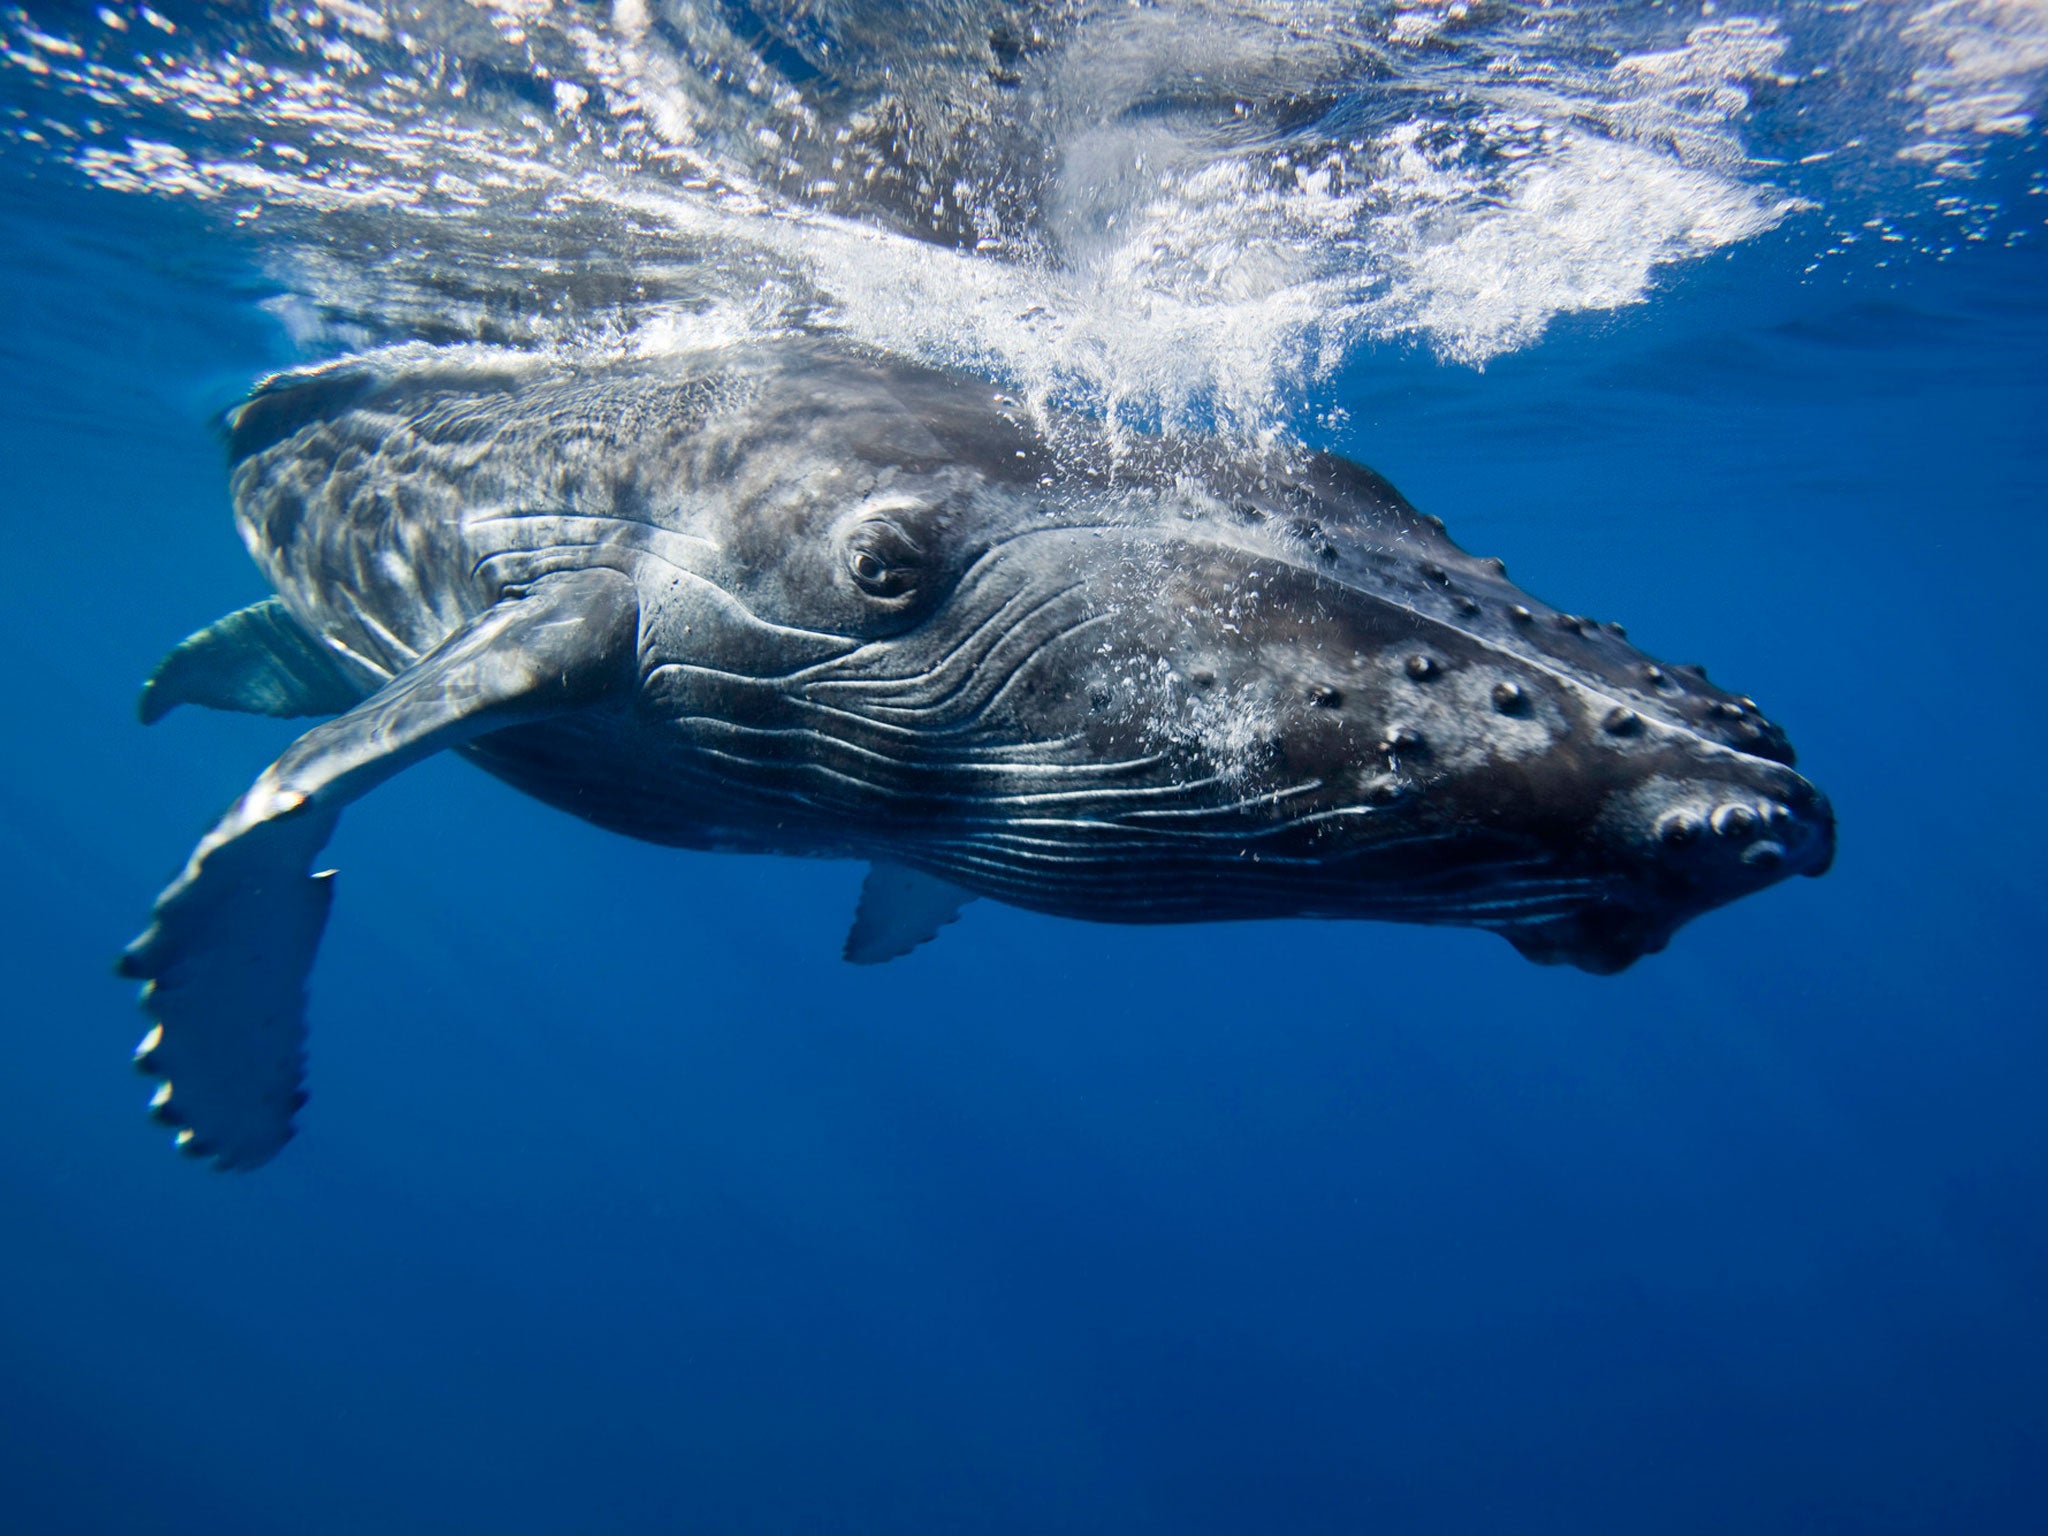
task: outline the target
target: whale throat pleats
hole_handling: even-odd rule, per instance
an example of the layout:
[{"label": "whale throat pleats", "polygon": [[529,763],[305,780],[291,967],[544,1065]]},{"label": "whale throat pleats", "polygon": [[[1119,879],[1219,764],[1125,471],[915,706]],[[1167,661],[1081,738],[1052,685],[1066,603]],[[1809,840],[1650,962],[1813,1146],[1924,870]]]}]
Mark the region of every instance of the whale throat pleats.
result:
[{"label": "whale throat pleats", "polygon": [[234,612],[187,638],[166,655],[145,683],[137,704],[141,722],[151,725],[181,703],[286,718],[340,714],[358,704],[368,691],[348,673],[337,656],[298,622],[279,599],[271,598]]}]

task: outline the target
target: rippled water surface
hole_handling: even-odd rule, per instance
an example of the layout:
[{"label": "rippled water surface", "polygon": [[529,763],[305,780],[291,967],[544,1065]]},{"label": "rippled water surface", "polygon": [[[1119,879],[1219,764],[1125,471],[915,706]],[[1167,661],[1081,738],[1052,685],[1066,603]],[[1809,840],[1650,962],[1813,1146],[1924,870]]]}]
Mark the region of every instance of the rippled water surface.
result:
[{"label": "rippled water surface", "polygon": [[1640,303],[1661,274],[1786,226],[1811,264],[1877,241],[1930,257],[2025,227],[1980,181],[2028,138],[2048,68],[2048,20],[2032,0],[1963,0],[1931,5],[1796,4],[1741,13],[1663,4],[720,5],[462,0],[400,6],[315,0],[303,5],[14,9],[4,21],[12,136],[19,152],[110,190],[179,200],[278,285],[272,309],[310,349],[423,337],[639,351],[784,324],[828,324],[886,346],[1144,409],[1278,412],[1289,388],[1326,377],[1360,341],[1413,339],[1448,361],[1478,363],[1538,340],[1556,317]]},{"label": "rippled water surface", "polygon": [[[0,484],[8,533],[0,911],[13,1091],[0,1125],[0,1527],[28,1532],[1608,1532],[2031,1532],[2048,1528],[2048,1058],[2034,957],[2044,930],[2040,602],[2048,476],[2048,10],[2037,0],[1807,4],[691,4],[676,0],[0,4]],[[1119,931],[977,905],[935,945],[874,971],[836,960],[857,869],[678,854],[602,837],[449,760],[416,768],[353,810],[332,851],[344,883],[312,1004],[314,1101],[286,1157],[251,1179],[210,1178],[165,1153],[124,1059],[139,1025],[108,964],[203,825],[290,737],[280,722],[213,716],[134,726],[132,688],[169,643],[262,592],[232,534],[213,418],[267,371],[367,348],[513,348],[576,360],[678,351],[801,328],[830,330],[1143,429],[1292,437],[1365,459],[1539,594],[1606,617],[1764,700],[1841,816],[1837,869],[1714,914],[1620,978],[1537,970],[1487,935],[1360,924]]]}]

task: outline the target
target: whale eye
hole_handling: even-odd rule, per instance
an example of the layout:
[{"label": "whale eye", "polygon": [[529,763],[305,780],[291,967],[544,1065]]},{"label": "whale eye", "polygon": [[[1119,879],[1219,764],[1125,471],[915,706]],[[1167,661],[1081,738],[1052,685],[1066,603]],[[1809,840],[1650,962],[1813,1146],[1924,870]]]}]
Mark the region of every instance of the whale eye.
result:
[{"label": "whale eye", "polygon": [[846,567],[855,585],[870,596],[883,599],[901,599],[915,592],[925,563],[923,551],[898,524],[883,518],[871,518],[860,523],[847,538]]}]

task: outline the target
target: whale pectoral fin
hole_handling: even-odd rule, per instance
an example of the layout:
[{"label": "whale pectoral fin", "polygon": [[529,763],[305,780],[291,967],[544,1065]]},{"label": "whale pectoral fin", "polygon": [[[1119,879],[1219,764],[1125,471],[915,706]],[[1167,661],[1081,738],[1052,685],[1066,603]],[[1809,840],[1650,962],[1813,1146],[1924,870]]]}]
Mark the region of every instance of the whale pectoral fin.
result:
[{"label": "whale pectoral fin", "polygon": [[346,804],[414,762],[480,734],[580,708],[633,684],[638,627],[638,600],[628,577],[600,569],[553,574],[489,609],[355,708],[299,737],[203,838],[182,873],[158,898],[150,928],[124,952],[120,973],[144,982],[140,1002],[153,1023],[136,1055],[138,1069],[164,1079],[151,1106],[156,1119],[177,1127],[180,1148],[228,1168],[253,1168],[269,1160],[290,1138],[302,1095],[305,987],[332,894],[331,874],[308,873]]},{"label": "whale pectoral fin", "polygon": [[181,877],[159,897],[150,928],[122,957],[120,973],[145,981],[140,1003],[153,1021],[134,1057],[139,1071],[164,1078],[151,1102],[152,1117],[177,1129],[178,1145],[193,1156],[212,1156],[222,1168],[250,1168],[269,1160],[292,1134],[292,1118],[303,1100],[304,983],[327,916],[333,873],[309,877],[310,861],[334,826],[334,815],[261,803],[252,789],[194,855]]},{"label": "whale pectoral fin", "polygon": [[217,709],[289,717],[338,714],[359,703],[366,691],[326,646],[305,630],[276,597],[234,612],[187,638],[166,655],[145,683],[138,700],[138,716],[144,724],[152,724],[179,704],[191,703]]},{"label": "whale pectoral fin", "polygon": [[951,883],[907,867],[878,862],[871,865],[862,888],[856,914],[845,943],[844,957],[854,964],[877,964],[900,956],[935,937],[940,928],[956,920],[964,904],[975,899],[975,894]]}]

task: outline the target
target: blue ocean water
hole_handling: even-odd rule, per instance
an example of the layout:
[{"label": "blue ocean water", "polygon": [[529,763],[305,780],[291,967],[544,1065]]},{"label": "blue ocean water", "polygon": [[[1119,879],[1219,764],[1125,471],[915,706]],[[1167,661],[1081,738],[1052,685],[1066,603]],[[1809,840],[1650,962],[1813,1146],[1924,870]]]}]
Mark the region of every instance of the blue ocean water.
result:
[{"label": "blue ocean water", "polygon": [[[674,1532],[1881,1533],[2048,1530],[2048,1048],[2037,963],[2048,927],[2039,584],[2048,567],[2048,241],[2039,130],[2039,12],[2017,4],[1967,13],[2011,71],[1941,156],[1854,155],[1838,98],[1799,94],[1827,49],[1867,71],[1883,122],[1918,122],[1933,89],[1904,13],[1772,12],[1778,76],[1700,128],[1742,137],[1739,157],[1677,156],[1678,185],[1609,164],[1570,193],[1591,213],[1520,232],[1485,218],[1545,204],[1528,178],[1438,198],[1420,244],[1376,246],[1374,232],[1421,216],[1398,136],[1467,120],[1451,21],[1412,67],[1382,25],[1373,71],[1321,73],[1316,120],[1270,131],[1376,144],[1380,198],[1343,224],[1285,224],[1314,270],[1213,293],[1161,285],[1233,366],[1174,396],[1149,349],[1119,355],[1072,274],[1081,226],[1010,204],[1001,236],[914,228],[878,202],[748,248],[673,217],[732,284],[674,277],[641,205],[583,195],[590,269],[656,288],[647,313],[578,290],[549,247],[475,256],[516,176],[381,225],[301,184],[201,186],[220,120],[163,105],[119,48],[258,58],[292,13],[49,6],[8,12],[0,189],[7,751],[0,753],[0,917],[12,1086],[0,1144],[0,1529],[30,1533]],[[944,294],[1006,261],[1081,319],[1020,341],[962,298],[960,363],[1143,416],[1266,417],[1369,462],[1538,595],[1627,622],[1648,649],[1709,665],[1783,721],[1841,819],[1837,867],[1711,914],[1621,977],[1536,968],[1482,933],[1362,924],[1119,930],[977,905],[930,947],[874,970],[837,959],[857,867],[676,853],[604,836],[450,759],[423,764],[351,809],[330,852],[342,884],[313,991],[312,1102],[287,1153],[251,1177],[213,1176],[170,1154],[125,1058],[142,1024],[110,963],[203,827],[294,734],[289,723],[184,711],[147,732],[133,722],[136,683],[177,638],[264,592],[233,534],[213,416],[270,368],[409,336],[563,347],[703,316],[800,266],[829,321],[929,354],[941,329],[854,283],[830,242],[872,226],[896,274],[945,249]],[[1616,9],[1637,40],[1552,38],[1522,80],[1693,47],[1680,78],[1711,102],[1701,14]],[[367,119],[389,74],[367,6],[329,6],[326,62],[305,68]],[[760,6],[755,54],[808,90],[798,53],[883,46],[834,9]],[[436,74],[527,27],[600,25],[593,7],[451,6]],[[321,128],[355,192],[398,187],[376,128],[338,110]],[[1553,136],[1507,129],[1453,165],[1575,166]],[[1695,241],[1600,220],[1670,193]],[[1340,335],[1259,317],[1289,295],[1352,311]],[[648,152],[620,161],[653,187],[706,177]],[[1240,28],[1275,24],[1249,7],[1186,7]],[[1265,207],[1236,182],[1211,226]],[[584,335],[535,330],[566,296]],[[81,59],[129,73],[64,82]]]}]

